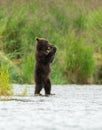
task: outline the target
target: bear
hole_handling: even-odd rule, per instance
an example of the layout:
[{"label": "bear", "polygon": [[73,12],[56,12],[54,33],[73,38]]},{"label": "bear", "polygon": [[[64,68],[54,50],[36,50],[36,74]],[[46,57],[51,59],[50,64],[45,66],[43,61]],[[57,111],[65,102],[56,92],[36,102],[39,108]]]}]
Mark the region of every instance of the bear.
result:
[{"label": "bear", "polygon": [[46,97],[48,95],[52,95],[51,92],[51,83],[49,75],[51,71],[50,65],[53,61],[54,60],[57,48],[55,46],[48,42],[48,40],[44,38],[36,38],[35,54],[35,67],[34,71],[35,69],[34,73],[35,87],[35,93],[34,91],[35,96],[39,96],[43,95],[39,92],[42,90],[43,87],[44,89]]}]

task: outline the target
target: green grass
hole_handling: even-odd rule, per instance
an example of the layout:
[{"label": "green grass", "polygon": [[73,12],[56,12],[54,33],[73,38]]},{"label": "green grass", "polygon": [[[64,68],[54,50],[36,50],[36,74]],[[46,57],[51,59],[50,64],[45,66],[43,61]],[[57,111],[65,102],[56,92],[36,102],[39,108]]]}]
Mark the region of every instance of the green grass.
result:
[{"label": "green grass", "polygon": [[[22,0],[19,2],[16,0],[13,2],[3,2],[0,6],[0,52],[4,52],[0,62],[4,66],[8,67],[8,71],[10,76],[10,82],[15,83],[34,83],[33,77],[34,69],[34,64],[35,62],[34,55],[35,37],[43,37],[48,39],[52,43],[58,47],[57,52],[55,60],[52,66],[51,79],[53,84],[76,83],[87,83],[88,77],[94,77],[95,69],[99,63],[93,55],[97,52],[102,56],[102,35],[101,37],[102,31],[102,7],[100,7],[100,2],[95,1],[94,4],[91,0],[87,1],[83,1],[79,0],[78,1],[54,0],[50,1],[46,0],[45,1],[39,0],[30,1]],[[20,62],[14,62],[18,60]],[[5,60],[4,55],[6,58]]]},{"label": "green grass", "polygon": [[31,53],[26,57],[24,57],[24,59],[22,61],[21,67],[20,67],[22,71],[22,83],[26,83],[24,82],[29,83],[34,83],[33,79],[34,77],[34,55],[35,54]]},{"label": "green grass", "polygon": [[68,39],[66,38],[68,41],[64,51],[65,55],[64,58],[65,56],[64,68],[64,72],[68,81],[71,83],[87,83],[87,81],[88,77],[92,76],[94,70],[94,66],[93,51],[92,47],[89,45],[85,45],[83,42],[83,38],[77,38],[75,37],[75,33],[71,32],[68,36],[67,35]]},{"label": "green grass", "polygon": [[9,78],[9,74],[7,70],[6,70],[2,67],[0,67],[0,96],[11,96],[13,94],[12,91],[12,86],[10,85]]}]

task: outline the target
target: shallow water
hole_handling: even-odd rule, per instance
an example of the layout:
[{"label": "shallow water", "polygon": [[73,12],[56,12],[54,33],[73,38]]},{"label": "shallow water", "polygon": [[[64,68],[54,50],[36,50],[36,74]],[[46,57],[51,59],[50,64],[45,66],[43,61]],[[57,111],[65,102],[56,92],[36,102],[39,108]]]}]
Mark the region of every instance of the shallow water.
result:
[{"label": "shallow water", "polygon": [[[15,96],[9,98],[13,100],[4,101],[0,101],[0,130],[102,130],[102,86],[92,85],[86,85],[82,86],[78,85],[53,85],[52,91],[57,95],[55,95],[47,97],[35,97],[33,96],[34,86],[29,85],[25,85],[21,86],[19,85],[14,85],[14,90]],[[27,88],[27,96],[25,97],[18,96],[16,95],[21,95],[22,91],[24,91],[25,88]]]}]

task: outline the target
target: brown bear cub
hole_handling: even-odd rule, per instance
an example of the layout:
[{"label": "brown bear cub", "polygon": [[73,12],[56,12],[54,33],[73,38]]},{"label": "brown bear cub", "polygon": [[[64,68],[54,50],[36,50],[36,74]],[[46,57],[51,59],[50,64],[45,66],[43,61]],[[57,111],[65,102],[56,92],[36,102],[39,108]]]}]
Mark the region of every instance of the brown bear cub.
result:
[{"label": "brown bear cub", "polygon": [[51,82],[49,78],[50,70],[51,72],[50,65],[54,59],[56,51],[56,47],[48,42],[46,39],[42,38],[36,38],[35,56],[36,63],[35,64],[35,73],[34,77],[35,81],[35,95],[37,96],[41,95],[40,92],[42,89],[43,87],[45,91],[45,95],[51,95]]}]

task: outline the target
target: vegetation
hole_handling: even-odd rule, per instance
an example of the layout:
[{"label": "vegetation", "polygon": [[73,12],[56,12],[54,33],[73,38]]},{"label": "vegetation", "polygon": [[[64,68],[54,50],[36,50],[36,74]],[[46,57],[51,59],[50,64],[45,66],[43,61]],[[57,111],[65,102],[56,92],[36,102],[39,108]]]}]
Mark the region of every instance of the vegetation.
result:
[{"label": "vegetation", "polygon": [[9,83],[9,75],[7,70],[6,70],[2,67],[0,67],[0,96],[8,96],[12,95],[12,87]]},{"label": "vegetation", "polygon": [[34,58],[34,53],[35,37],[44,37],[48,39],[52,43],[56,45],[58,49],[54,63],[52,65],[52,71],[51,76],[53,84],[76,83],[82,83],[80,84],[89,83],[102,83],[101,77],[102,69],[102,61],[101,63],[102,57],[102,12],[101,1],[94,1],[88,0],[90,1],[77,0],[79,1],[71,0],[73,1],[67,0],[54,0],[50,1],[46,0],[29,0],[31,1],[22,0],[18,2],[17,0],[10,2],[6,0],[0,2],[0,63],[4,68],[8,68],[8,72],[10,76],[10,82],[15,83],[34,83],[33,76],[35,59]]}]

